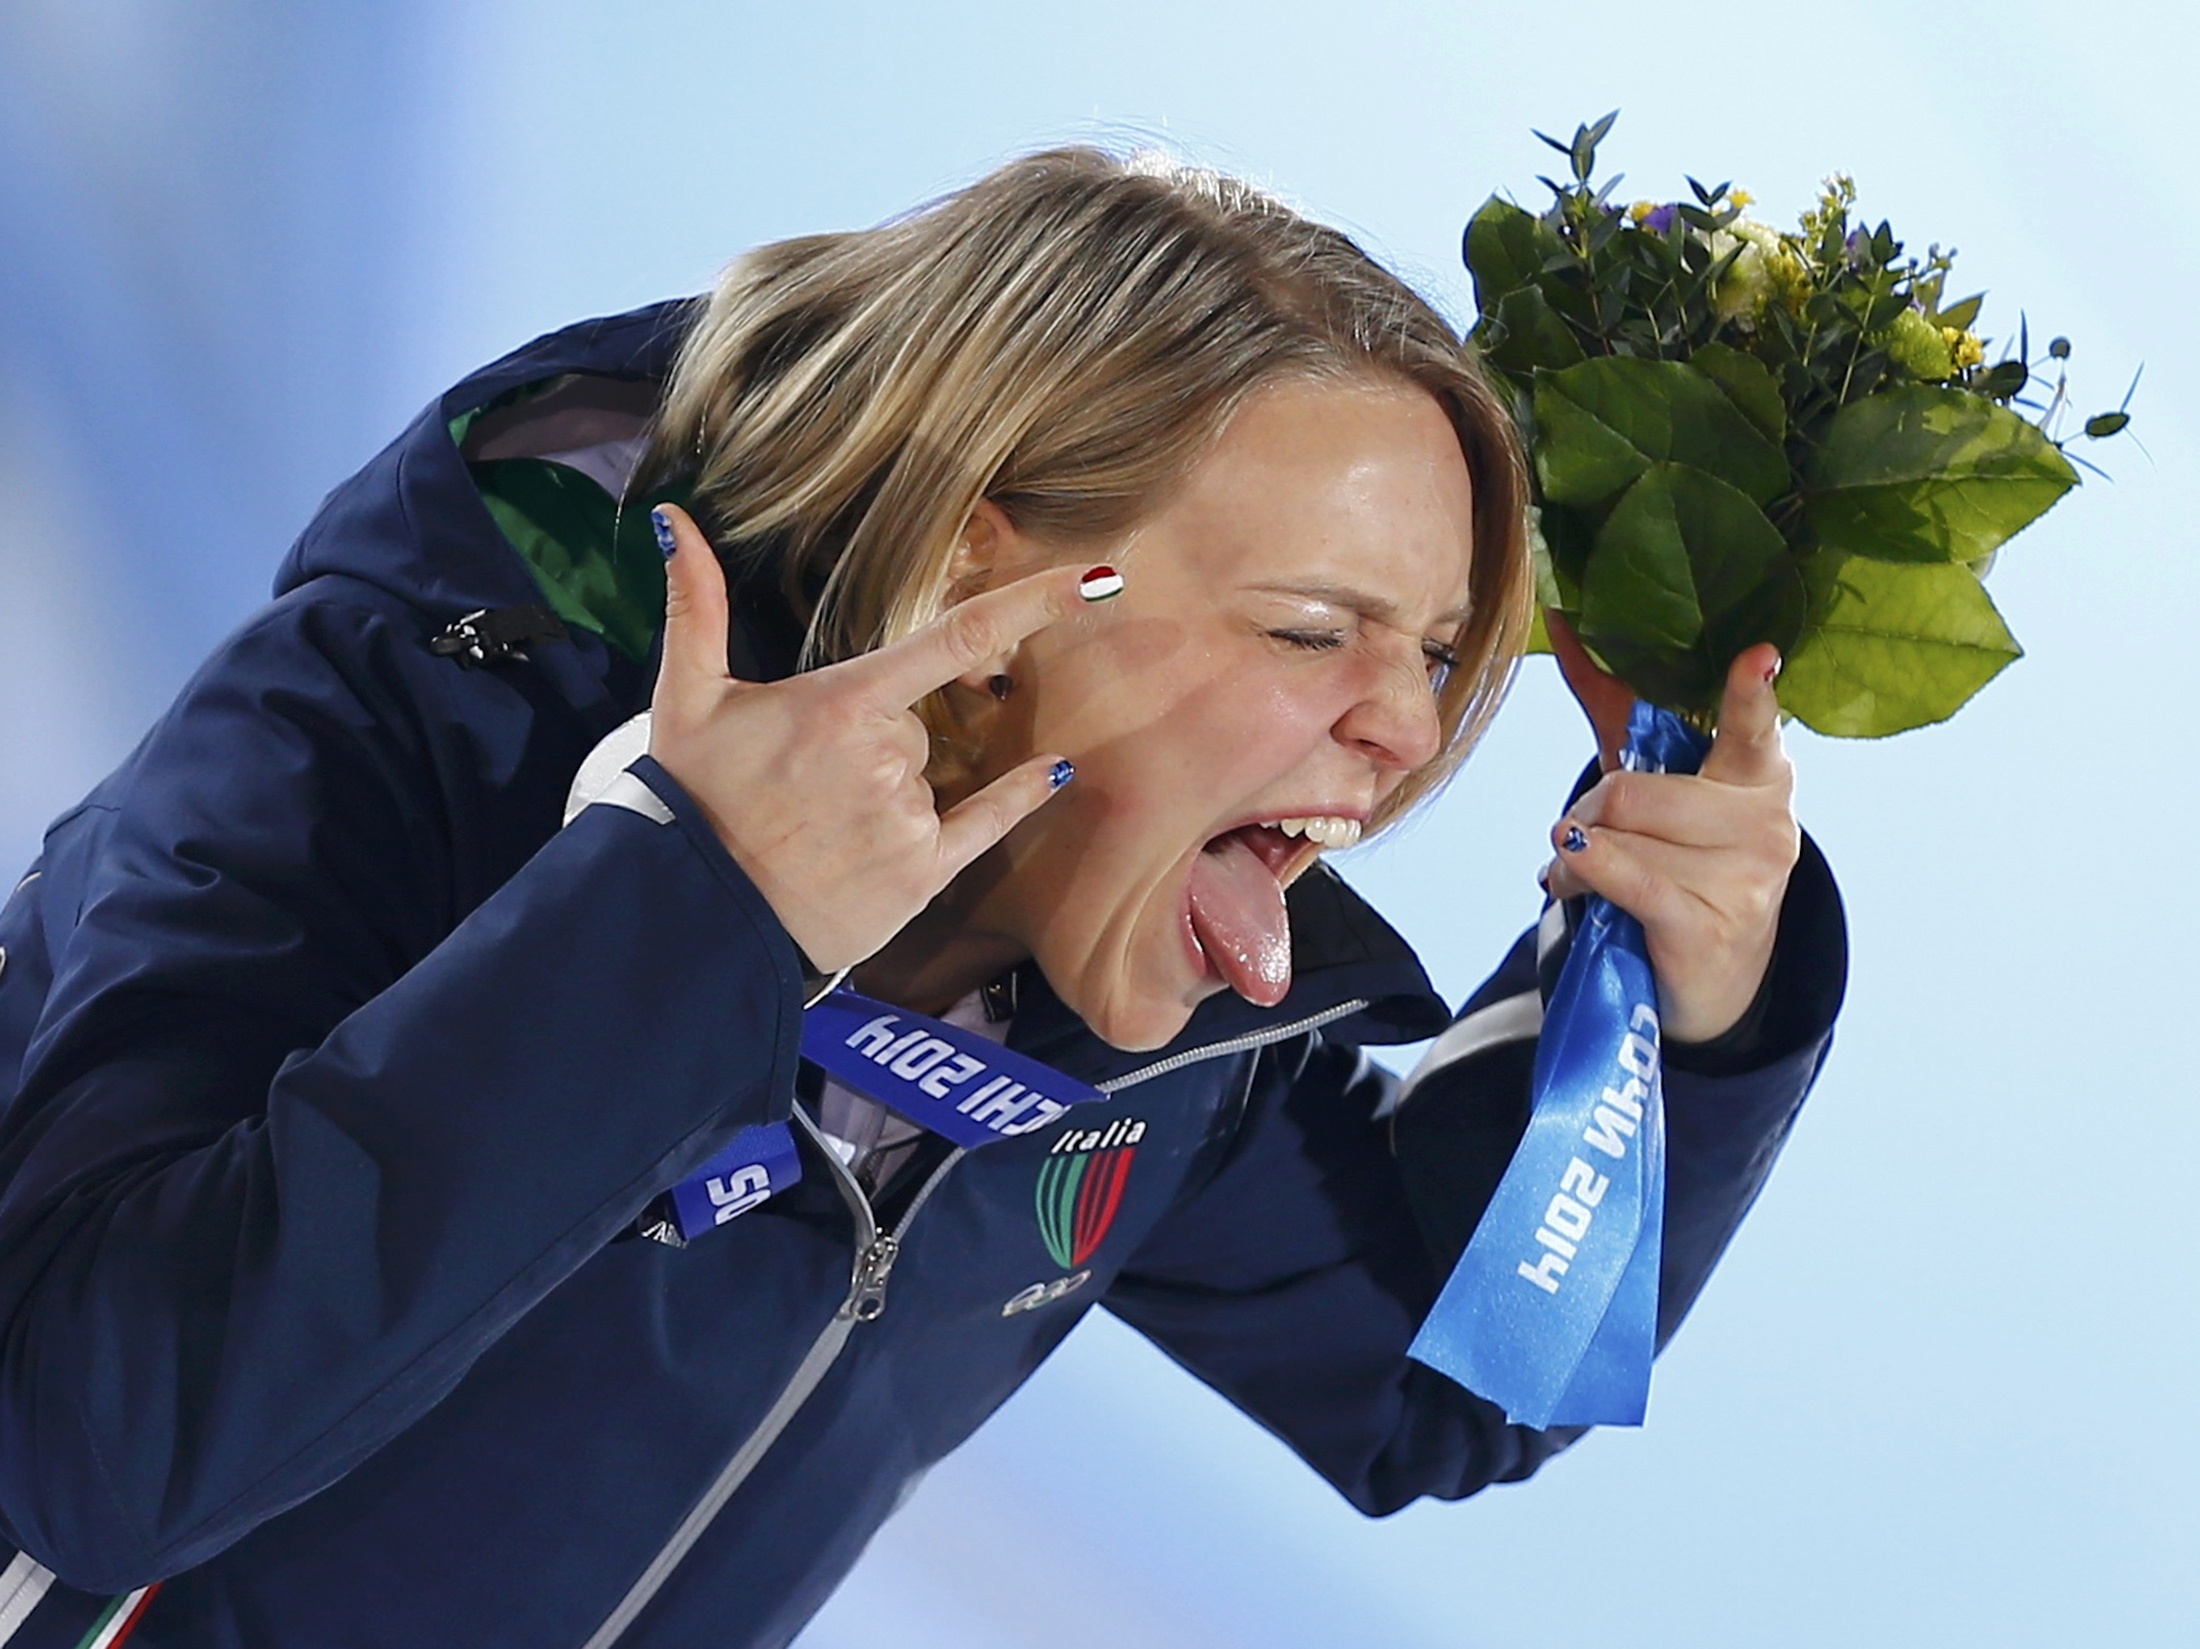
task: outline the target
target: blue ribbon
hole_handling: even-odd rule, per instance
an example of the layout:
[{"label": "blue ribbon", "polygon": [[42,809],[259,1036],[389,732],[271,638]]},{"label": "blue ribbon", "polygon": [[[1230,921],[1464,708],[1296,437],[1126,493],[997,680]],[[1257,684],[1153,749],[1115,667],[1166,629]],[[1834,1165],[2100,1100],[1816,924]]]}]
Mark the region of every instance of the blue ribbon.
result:
[{"label": "blue ribbon", "polygon": [[[1638,922],[1600,897],[1591,896],[1543,1018],[1532,1081],[1532,1109],[1525,1135],[1469,1243],[1410,1347],[1408,1354],[1503,1408],[1511,1422],[1531,1427],[1642,1423],[1656,1336],[1665,1167],[1658,1003],[1645,937]],[[1673,715],[1638,702],[1631,713],[1623,765],[1637,770],[1693,772],[1707,742]]]},{"label": "blue ribbon", "polygon": [[[1044,1128],[1076,1105],[1103,1098],[1100,1091],[967,1029],[841,989],[807,1010],[800,1052],[843,1085],[964,1149],[974,1149]],[[800,1159],[788,1123],[751,1126],[671,1192],[672,1219],[687,1241],[747,1211],[801,1180]]]}]

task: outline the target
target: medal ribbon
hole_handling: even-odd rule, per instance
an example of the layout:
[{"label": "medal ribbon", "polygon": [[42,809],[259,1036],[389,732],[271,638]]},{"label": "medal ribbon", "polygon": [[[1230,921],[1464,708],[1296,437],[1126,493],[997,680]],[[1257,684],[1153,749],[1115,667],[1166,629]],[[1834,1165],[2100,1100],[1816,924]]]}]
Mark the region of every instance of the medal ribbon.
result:
[{"label": "medal ribbon", "polygon": [[[1656,1332],[1665,1171],[1659,1020],[1655,981],[1640,923],[1602,898],[1591,895],[1544,1015],[1532,1078],[1530,1118],[1525,1135],[1469,1243],[1410,1347],[1408,1354],[1503,1408],[1510,1422],[1526,1426],[1640,1424],[1645,1412]],[[1707,742],[1672,713],[1636,703],[1622,764],[1634,770],[1694,772]]]},{"label": "medal ribbon", "polygon": [[[1076,1105],[1104,1097],[1097,1090],[971,1030],[839,989],[805,1012],[800,1053],[843,1085],[966,1150],[1042,1129]],[[800,1161],[788,1123],[752,1126],[670,1192],[671,1217],[682,1238],[689,1240],[748,1211],[801,1179]]]}]

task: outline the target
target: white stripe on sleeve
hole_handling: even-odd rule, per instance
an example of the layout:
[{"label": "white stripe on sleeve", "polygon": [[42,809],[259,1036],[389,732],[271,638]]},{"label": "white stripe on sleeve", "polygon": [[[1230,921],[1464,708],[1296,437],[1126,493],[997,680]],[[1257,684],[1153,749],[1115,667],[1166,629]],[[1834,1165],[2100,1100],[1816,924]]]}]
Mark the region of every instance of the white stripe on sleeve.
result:
[{"label": "white stripe on sleeve", "polygon": [[55,1578],[54,1574],[23,1553],[18,1553],[0,1574],[0,1645],[5,1645],[15,1634],[45,1595]]},{"label": "white stripe on sleeve", "polygon": [[1432,1074],[1502,1044],[1533,1039],[1539,1034],[1544,1009],[1538,991],[1532,988],[1517,995],[1495,1002],[1459,1019],[1430,1045],[1419,1064],[1398,1088],[1390,1102],[1378,1111],[1378,1116],[1387,1115],[1409,1100],[1416,1087]]},{"label": "white stripe on sleeve", "polygon": [[590,804],[619,807],[640,815],[659,825],[670,825],[674,819],[673,811],[640,777],[630,772],[621,772]]}]

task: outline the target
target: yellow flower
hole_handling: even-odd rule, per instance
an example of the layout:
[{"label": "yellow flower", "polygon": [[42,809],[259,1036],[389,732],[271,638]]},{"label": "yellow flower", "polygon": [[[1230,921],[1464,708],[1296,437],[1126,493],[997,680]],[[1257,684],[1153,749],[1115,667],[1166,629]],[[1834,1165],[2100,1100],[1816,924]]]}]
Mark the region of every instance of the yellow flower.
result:
[{"label": "yellow flower", "polygon": [[1740,188],[1731,188],[1725,198],[1727,204],[1738,210],[1745,210],[1754,203],[1755,198],[1751,192]]},{"label": "yellow flower", "polygon": [[1808,268],[1794,252],[1784,245],[1779,253],[1768,261],[1772,298],[1794,315],[1799,315],[1813,288]]},{"label": "yellow flower", "polygon": [[1629,217],[1639,227],[1657,208],[1657,203],[1646,200],[1637,200],[1629,209]]},{"label": "yellow flower", "polygon": [[1984,357],[1982,341],[1974,334],[1966,330],[1944,325],[1940,330],[1948,346],[1953,369],[1962,370],[1982,364]]}]

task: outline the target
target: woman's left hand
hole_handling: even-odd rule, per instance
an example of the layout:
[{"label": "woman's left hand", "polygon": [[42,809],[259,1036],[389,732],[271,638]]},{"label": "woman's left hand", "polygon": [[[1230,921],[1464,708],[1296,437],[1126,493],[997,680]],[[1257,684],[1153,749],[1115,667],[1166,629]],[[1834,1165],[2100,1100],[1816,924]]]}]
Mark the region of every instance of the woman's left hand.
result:
[{"label": "woman's left hand", "polygon": [[1753,1003],[1772,957],[1780,908],[1801,846],[1792,806],[1793,774],[1782,745],[1775,688],[1781,657],[1769,643],[1749,648],[1730,665],[1714,740],[1697,776],[1616,771],[1631,692],[1593,664],[1560,620],[1551,629],[1564,674],[1597,731],[1605,775],[1552,829],[1555,859],[1546,877],[1554,897],[1595,891],[1636,917],[1644,927],[1659,991],[1663,1034],[1678,1042],[1708,1042],[1730,1029]]}]

